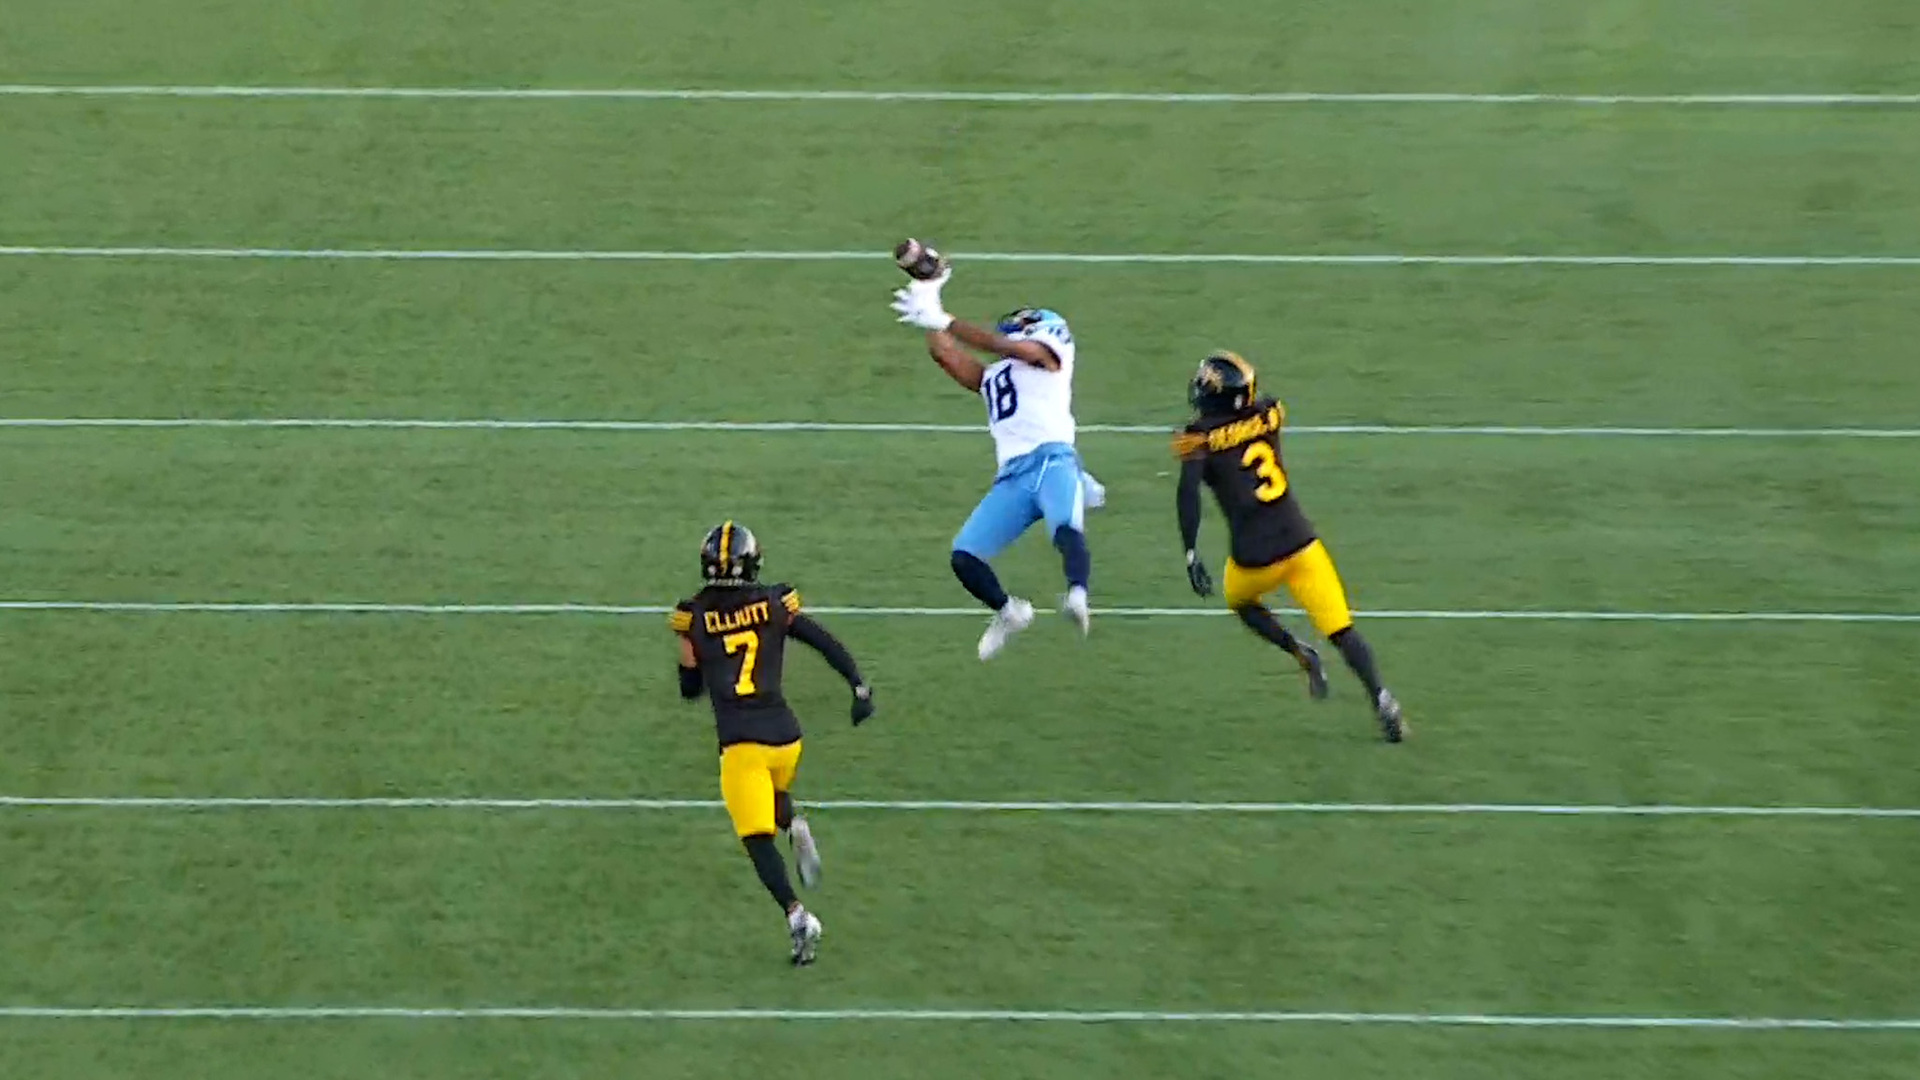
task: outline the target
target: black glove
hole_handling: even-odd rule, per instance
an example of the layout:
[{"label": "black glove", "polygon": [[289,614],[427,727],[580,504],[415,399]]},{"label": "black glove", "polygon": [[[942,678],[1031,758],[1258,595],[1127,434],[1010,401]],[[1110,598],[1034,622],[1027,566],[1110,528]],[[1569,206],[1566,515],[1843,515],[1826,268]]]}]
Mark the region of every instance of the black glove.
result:
[{"label": "black glove", "polygon": [[854,697],[851,708],[851,717],[853,725],[858,726],[874,714],[873,692],[871,687],[863,683],[854,688]]},{"label": "black glove", "polygon": [[1210,574],[1195,552],[1190,550],[1187,554],[1187,574],[1190,586],[1197,595],[1208,596],[1213,593],[1213,582]]}]

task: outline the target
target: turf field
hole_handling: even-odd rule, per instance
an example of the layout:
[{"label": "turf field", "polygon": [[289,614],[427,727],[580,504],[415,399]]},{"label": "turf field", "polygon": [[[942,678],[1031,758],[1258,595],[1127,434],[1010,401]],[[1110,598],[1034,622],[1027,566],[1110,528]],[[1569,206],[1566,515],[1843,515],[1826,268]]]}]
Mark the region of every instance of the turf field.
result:
[{"label": "turf field", "polygon": [[[273,98],[26,94],[22,85],[186,85],[837,90],[1747,94],[1920,93],[1920,15],[1908,2],[1425,0],[714,3],[12,0],[0,21],[0,418],[647,421],[652,428],[0,426],[0,1077],[109,1077],[924,1077],[1897,1078],[1920,1066],[1920,743],[1911,718],[1920,642],[1920,104],[1720,104]],[[912,231],[958,253],[948,304],[967,317],[1045,303],[1074,321],[1083,454],[1112,494],[1089,528],[1103,616],[1084,643],[1049,617],[986,669],[945,552],[992,465],[978,414],[885,311],[889,244]],[[836,678],[803,652],[788,677],[809,731],[801,794],[836,801],[814,815],[829,860],[822,962],[799,973],[719,809],[707,712],[677,701],[662,607],[689,591],[704,528],[740,517],[869,669],[882,713],[855,732]],[[1165,443],[1197,356],[1224,344],[1248,354],[1291,407],[1294,482],[1337,556],[1416,739],[1382,747],[1348,675],[1315,707],[1276,657],[1185,591]],[[1001,566],[1011,589],[1050,602],[1057,559],[1030,537]],[[865,252],[875,258],[586,259],[586,253]],[[350,259],[341,251],[547,252],[542,259]],[[1460,265],[1483,255],[1615,257],[1608,265]],[[258,1015],[84,1017],[91,1008],[266,1010]],[[1309,255],[1296,263],[1145,262],[1137,255]],[[711,422],[812,421],[811,431],[715,431]],[[1836,1021],[1828,1031],[1722,1025],[1764,1019]],[[1678,256],[1775,257],[1776,263],[1673,265]],[[969,262],[968,253],[1122,257]],[[275,249],[246,259],[182,256],[205,248]]]}]

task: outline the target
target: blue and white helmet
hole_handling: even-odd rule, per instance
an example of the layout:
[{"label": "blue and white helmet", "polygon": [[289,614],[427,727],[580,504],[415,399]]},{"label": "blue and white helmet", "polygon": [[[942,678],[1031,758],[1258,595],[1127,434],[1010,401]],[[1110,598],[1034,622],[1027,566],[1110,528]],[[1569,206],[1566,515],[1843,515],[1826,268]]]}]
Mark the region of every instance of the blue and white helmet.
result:
[{"label": "blue and white helmet", "polygon": [[996,326],[998,332],[1015,340],[1031,340],[1040,342],[1052,350],[1063,366],[1071,366],[1074,355],[1074,339],[1066,321],[1060,314],[1050,309],[1038,308],[1021,308],[1000,318]]}]

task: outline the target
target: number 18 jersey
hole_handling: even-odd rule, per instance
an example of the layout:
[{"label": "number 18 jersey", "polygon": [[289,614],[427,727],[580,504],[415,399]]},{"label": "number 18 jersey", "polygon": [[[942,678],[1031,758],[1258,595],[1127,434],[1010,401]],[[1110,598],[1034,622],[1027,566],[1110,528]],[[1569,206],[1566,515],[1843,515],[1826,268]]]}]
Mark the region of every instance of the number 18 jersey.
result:
[{"label": "number 18 jersey", "polygon": [[677,605],[669,617],[671,629],[690,639],[711,702],[721,748],[740,742],[784,746],[801,738],[800,725],[784,698],[782,684],[784,649],[791,623],[801,610],[799,593],[786,584],[709,587]]},{"label": "number 18 jersey", "polygon": [[997,463],[1002,465],[1047,443],[1074,444],[1077,428],[1072,409],[1072,384],[1075,356],[1074,341],[1065,323],[1048,321],[1031,327],[1015,339],[1037,341],[1047,346],[1060,362],[1059,371],[1049,371],[1017,360],[1001,359],[987,367],[979,391],[986,405],[990,432],[995,440]]}]

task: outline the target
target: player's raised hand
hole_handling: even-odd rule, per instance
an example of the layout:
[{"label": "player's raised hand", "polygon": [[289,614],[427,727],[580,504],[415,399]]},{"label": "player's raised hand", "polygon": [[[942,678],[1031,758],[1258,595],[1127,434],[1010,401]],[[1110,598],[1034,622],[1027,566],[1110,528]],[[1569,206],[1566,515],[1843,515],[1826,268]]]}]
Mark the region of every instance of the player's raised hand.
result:
[{"label": "player's raised hand", "polygon": [[853,725],[858,726],[871,717],[874,713],[873,692],[870,686],[864,683],[854,689],[853,701],[851,708],[851,717]]},{"label": "player's raised hand", "polygon": [[1190,586],[1197,595],[1205,597],[1213,593],[1213,582],[1209,572],[1195,551],[1189,550],[1186,554],[1186,562],[1187,574]]},{"label": "player's raised hand", "polygon": [[945,279],[945,274],[938,278],[914,282],[908,286],[895,291],[891,309],[896,312],[899,322],[931,331],[942,331],[948,329],[955,319],[944,310],[939,290]]}]

